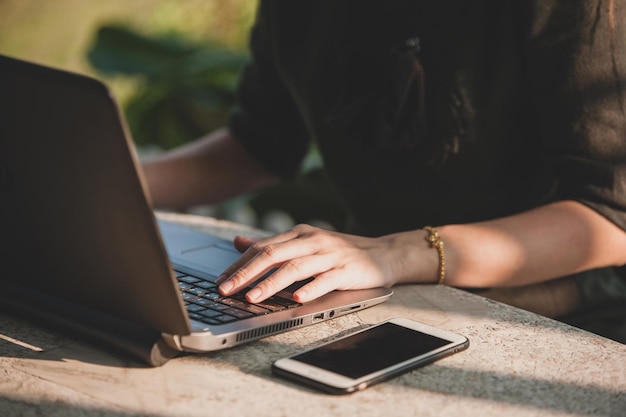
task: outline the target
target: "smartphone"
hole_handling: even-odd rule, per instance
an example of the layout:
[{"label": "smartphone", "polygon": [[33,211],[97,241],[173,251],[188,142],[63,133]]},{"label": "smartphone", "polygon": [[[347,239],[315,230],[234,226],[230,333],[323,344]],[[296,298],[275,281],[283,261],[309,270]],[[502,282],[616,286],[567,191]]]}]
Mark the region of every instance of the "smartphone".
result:
[{"label": "smartphone", "polygon": [[468,348],[469,342],[467,337],[404,318],[395,318],[364,329],[300,353],[276,360],[272,365],[272,373],[332,394],[345,394],[363,390],[374,384],[391,378]]}]

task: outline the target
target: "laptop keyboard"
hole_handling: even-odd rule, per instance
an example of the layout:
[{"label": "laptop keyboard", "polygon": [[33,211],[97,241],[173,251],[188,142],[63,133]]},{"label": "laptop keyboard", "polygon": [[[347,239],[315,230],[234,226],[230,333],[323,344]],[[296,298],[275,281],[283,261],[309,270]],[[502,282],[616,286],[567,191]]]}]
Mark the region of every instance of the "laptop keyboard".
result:
[{"label": "laptop keyboard", "polygon": [[224,324],[291,308],[301,305],[295,301],[279,296],[273,296],[262,302],[253,304],[246,301],[244,293],[240,293],[226,297],[220,294],[215,282],[177,271],[175,271],[188,314],[191,319],[212,325]]}]

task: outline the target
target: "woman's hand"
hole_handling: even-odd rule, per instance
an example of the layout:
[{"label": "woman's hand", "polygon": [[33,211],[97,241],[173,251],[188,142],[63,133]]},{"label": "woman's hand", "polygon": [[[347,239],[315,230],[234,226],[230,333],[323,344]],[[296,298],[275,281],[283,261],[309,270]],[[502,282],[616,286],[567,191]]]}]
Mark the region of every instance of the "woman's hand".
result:
[{"label": "woman's hand", "polygon": [[[565,276],[582,271],[609,266],[626,265],[626,233],[618,226],[591,208],[574,201],[561,201],[507,217],[472,224],[437,226],[438,231],[445,244],[445,283],[453,286],[482,288],[525,285]],[[328,231],[305,225],[299,225],[286,232],[264,239],[235,238],[235,245],[244,254],[218,278],[222,294],[231,295],[258,281],[247,294],[247,299],[252,302],[262,301],[297,281],[313,278],[294,293],[294,299],[299,302],[309,301],[333,290],[359,289],[393,285],[399,283],[437,283],[439,263],[437,251],[430,247],[425,238],[427,234],[424,230],[407,231],[375,238],[368,238]],[[264,278],[272,270],[276,271]]]},{"label": "woman's hand", "polygon": [[[222,295],[231,295],[260,280],[246,295],[249,302],[259,302],[275,294],[297,281],[301,281],[313,277],[311,281],[304,285],[292,295],[297,302],[307,302],[334,290],[360,289],[394,285],[403,275],[402,271],[406,260],[403,253],[410,247],[414,253],[417,246],[426,247],[423,237],[423,232],[417,231],[418,236],[408,233],[392,235],[376,238],[367,238],[330,231],[307,225],[298,225],[288,231],[268,238],[254,239],[242,237],[235,238],[235,246],[243,253],[240,259],[226,269],[218,279]],[[436,255],[432,266],[433,279],[436,273]],[[407,239],[423,241],[411,244]],[[260,279],[273,270],[266,278]]]}]

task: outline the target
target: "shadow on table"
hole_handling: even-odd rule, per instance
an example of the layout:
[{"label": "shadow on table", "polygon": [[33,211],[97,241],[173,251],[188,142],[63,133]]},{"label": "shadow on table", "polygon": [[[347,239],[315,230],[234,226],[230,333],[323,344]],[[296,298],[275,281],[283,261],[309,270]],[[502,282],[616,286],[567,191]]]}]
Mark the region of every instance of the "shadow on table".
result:
[{"label": "shadow on table", "polygon": [[626,409],[626,392],[613,390],[599,386],[542,380],[523,376],[506,374],[493,371],[459,369],[438,364],[433,364],[411,374],[386,382],[393,384],[441,394],[466,397],[539,409],[583,415],[623,416]]},{"label": "shadow on table", "polygon": [[61,361],[68,359],[98,365],[121,368],[149,368],[147,364],[133,359],[121,351],[95,343],[85,338],[68,336],[52,327],[44,325],[39,325],[1,313],[0,318],[0,357],[10,357],[24,359],[33,359],[55,361]]},{"label": "shadow on table", "polygon": [[[386,308],[403,316],[407,308],[419,311],[420,317],[425,313],[440,318],[449,315],[479,318],[496,318],[499,323],[521,325],[525,327],[545,329],[565,336],[577,333],[583,330],[623,344],[626,344],[626,308],[623,300],[616,300],[598,305],[555,319],[514,306],[503,301],[495,300],[473,292],[455,288],[439,288],[435,286],[421,286],[414,285],[403,287],[402,291],[397,291],[392,299],[385,304]],[[372,309],[357,313],[367,321],[380,320],[370,313],[377,310]],[[417,317],[418,321],[424,320]]]},{"label": "shadow on table", "polygon": [[[104,417],[137,417],[137,413],[126,412],[117,410],[107,410],[95,407],[72,405],[67,404],[57,401],[43,401],[39,400],[35,401],[22,398],[14,398],[0,395],[0,409],[7,413],[2,415],[9,416],[17,415],[22,416],[59,416],[70,417],[75,416]],[[13,410],[20,414],[12,414]]]}]

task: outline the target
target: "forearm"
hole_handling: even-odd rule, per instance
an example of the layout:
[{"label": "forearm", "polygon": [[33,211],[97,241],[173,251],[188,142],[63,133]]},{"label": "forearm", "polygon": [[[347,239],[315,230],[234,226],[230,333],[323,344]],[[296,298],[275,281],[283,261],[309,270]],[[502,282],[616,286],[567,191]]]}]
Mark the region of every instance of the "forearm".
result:
[{"label": "forearm", "polygon": [[[572,274],[584,270],[626,263],[626,232],[593,210],[579,203],[568,201],[562,201],[509,217],[472,224],[439,226],[438,231],[445,244],[446,270],[446,284],[462,287],[497,287],[529,284]],[[425,243],[419,243],[419,251],[425,259],[420,261],[415,253],[410,257],[417,263],[416,274],[404,272],[400,274],[402,281],[436,282],[437,276],[437,252]],[[421,231],[420,236],[424,239],[425,233]]]},{"label": "forearm", "polygon": [[238,142],[226,128],[212,133],[198,140],[166,153],[146,160],[142,162],[143,170],[155,207],[182,208],[194,205],[216,203],[238,195],[258,189],[278,180],[265,170]]}]

